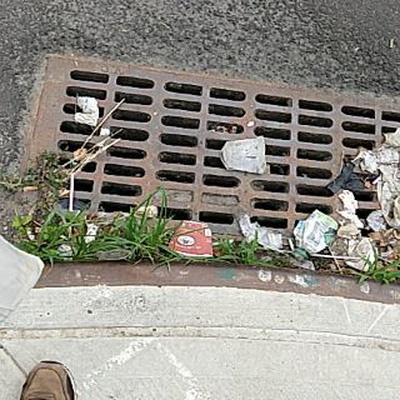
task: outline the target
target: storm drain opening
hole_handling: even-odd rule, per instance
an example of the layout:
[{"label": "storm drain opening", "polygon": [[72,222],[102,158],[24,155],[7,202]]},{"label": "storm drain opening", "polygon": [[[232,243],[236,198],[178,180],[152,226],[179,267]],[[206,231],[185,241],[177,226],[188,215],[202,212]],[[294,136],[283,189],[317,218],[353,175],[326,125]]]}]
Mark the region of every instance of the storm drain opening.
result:
[{"label": "storm drain opening", "polygon": [[[168,199],[167,216],[175,220],[192,219],[209,223],[215,233],[239,233],[237,220],[244,212],[263,226],[291,233],[296,223],[316,209],[328,214],[335,211],[335,197],[326,187],[340,172],[343,156],[354,156],[360,148],[372,149],[382,142],[382,134],[392,132],[400,127],[400,116],[395,103],[388,100],[313,90],[275,86],[270,84],[159,70],[122,64],[81,59],[55,56],[49,58],[40,103],[26,160],[32,159],[45,150],[61,151],[68,155],[79,149],[93,131],[93,127],[74,122],[74,114],[80,111],[76,105],[76,96],[90,96],[98,100],[100,119],[123,99],[123,104],[104,125],[118,142],[77,175],[75,185],[78,200],[86,202],[91,211],[126,212],[162,187]],[[221,150],[228,141],[255,138],[264,137],[266,145],[266,171],[261,175],[226,170],[221,158]],[[376,193],[366,190],[355,193],[356,199],[363,203],[359,213],[363,215],[376,207]],[[99,131],[87,144],[88,149],[102,139]],[[162,200],[158,192],[153,200],[159,208]]]}]

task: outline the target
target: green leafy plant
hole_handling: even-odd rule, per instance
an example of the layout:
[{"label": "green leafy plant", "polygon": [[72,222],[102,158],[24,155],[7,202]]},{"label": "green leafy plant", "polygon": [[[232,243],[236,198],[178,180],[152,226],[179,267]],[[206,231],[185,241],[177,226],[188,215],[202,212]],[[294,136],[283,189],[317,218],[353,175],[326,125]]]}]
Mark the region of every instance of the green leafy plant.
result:
[{"label": "green leafy plant", "polygon": [[395,261],[386,264],[380,263],[376,263],[370,266],[366,272],[362,273],[360,280],[362,282],[368,279],[373,279],[381,282],[385,284],[394,283],[400,279],[400,261]]}]

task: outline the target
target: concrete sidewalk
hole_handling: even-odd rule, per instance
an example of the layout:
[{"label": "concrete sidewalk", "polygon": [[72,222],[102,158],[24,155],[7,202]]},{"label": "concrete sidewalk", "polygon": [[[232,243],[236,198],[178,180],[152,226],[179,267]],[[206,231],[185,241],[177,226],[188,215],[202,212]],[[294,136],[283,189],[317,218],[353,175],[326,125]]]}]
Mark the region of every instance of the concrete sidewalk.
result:
[{"label": "concrete sidewalk", "polygon": [[17,399],[26,373],[40,359],[54,359],[64,362],[73,373],[81,399],[185,399],[325,399],[381,399],[397,398],[400,390],[397,367],[400,361],[398,332],[400,316],[400,306],[331,297],[227,288],[161,287],[110,287],[99,286],[86,288],[59,288],[35,289],[6,323],[0,326],[0,400]]}]

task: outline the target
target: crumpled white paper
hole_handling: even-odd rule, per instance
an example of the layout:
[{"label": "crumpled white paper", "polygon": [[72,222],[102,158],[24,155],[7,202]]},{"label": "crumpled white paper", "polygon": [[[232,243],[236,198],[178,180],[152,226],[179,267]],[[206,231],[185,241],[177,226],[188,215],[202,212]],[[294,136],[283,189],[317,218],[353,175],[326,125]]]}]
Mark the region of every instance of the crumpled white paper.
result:
[{"label": "crumpled white paper", "polygon": [[92,126],[96,126],[98,122],[99,116],[99,109],[97,100],[95,98],[82,96],[83,97],[77,96],[77,104],[82,110],[82,112],[76,112],[74,118],[75,122]]},{"label": "crumpled white paper", "polygon": [[397,131],[385,135],[385,142],[377,149],[373,151],[361,151],[353,162],[358,162],[361,169],[372,174],[380,173],[377,183],[377,194],[383,215],[387,223],[392,227],[400,229],[400,200],[396,201],[400,195],[400,129],[395,130]]},{"label": "crumpled white paper", "polygon": [[265,144],[265,137],[259,137],[255,139],[247,139],[231,141],[226,142],[221,153],[221,159],[226,169],[252,173],[257,174],[264,174],[266,167]]},{"label": "crumpled white paper", "polygon": [[343,225],[352,224],[359,229],[361,229],[365,226],[356,214],[356,210],[358,209],[358,203],[354,195],[351,191],[347,190],[343,190],[338,196],[342,202],[343,206],[343,210],[338,210],[337,213],[346,220],[341,224]]},{"label": "crumpled white paper", "polygon": [[367,223],[368,225],[374,232],[385,231],[387,230],[387,225],[385,220],[383,216],[382,210],[376,210],[372,212],[371,212],[367,218]]},{"label": "crumpled white paper", "polygon": [[294,234],[297,247],[305,249],[311,254],[319,253],[327,247],[334,236],[338,228],[338,223],[331,217],[317,210],[316,210],[305,220],[299,221],[294,230]]},{"label": "crumpled white paper", "polygon": [[279,250],[283,248],[283,243],[282,234],[271,229],[265,227],[261,227],[257,222],[252,223],[249,215],[245,214],[239,218],[239,224],[241,231],[243,235],[248,241],[253,241],[257,236],[257,242],[262,246],[267,249],[275,250]]}]

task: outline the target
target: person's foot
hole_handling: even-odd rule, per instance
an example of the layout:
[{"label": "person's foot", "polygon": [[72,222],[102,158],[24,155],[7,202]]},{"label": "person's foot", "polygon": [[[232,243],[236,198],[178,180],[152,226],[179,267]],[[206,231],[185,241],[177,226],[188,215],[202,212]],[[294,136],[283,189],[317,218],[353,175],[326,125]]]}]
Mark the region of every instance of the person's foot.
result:
[{"label": "person's foot", "polygon": [[60,363],[49,361],[38,363],[29,374],[27,379],[23,387],[20,400],[75,400],[75,396],[73,386],[72,379],[67,369]]}]

